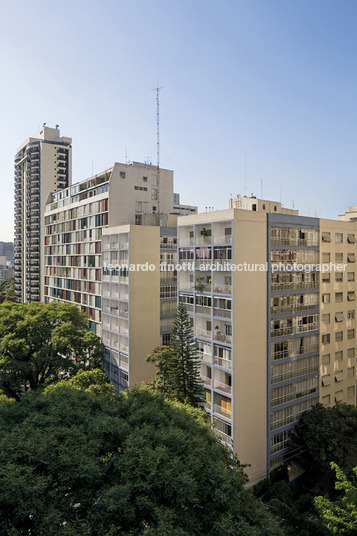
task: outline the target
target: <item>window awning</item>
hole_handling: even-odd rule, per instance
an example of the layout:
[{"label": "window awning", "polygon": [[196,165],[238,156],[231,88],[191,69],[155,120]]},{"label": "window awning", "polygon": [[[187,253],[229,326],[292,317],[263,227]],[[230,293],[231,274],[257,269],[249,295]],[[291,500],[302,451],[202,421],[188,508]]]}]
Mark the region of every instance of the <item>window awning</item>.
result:
[{"label": "window awning", "polygon": [[323,232],[322,235],[322,241],[325,242],[331,242],[331,237],[329,232]]},{"label": "window awning", "polygon": [[348,262],[355,262],[355,254],[348,254],[347,257]]},{"label": "window awning", "polygon": [[338,402],[342,401],[343,399],[343,391],[339,391],[335,393],[335,401]]},{"label": "window awning", "polygon": [[325,386],[330,385],[331,381],[331,377],[330,375],[326,375],[322,377],[322,386]]},{"label": "window awning", "polygon": [[338,382],[343,381],[343,371],[339,371],[335,373],[335,381]]},{"label": "window awning", "polygon": [[343,322],[344,319],[343,314],[342,312],[339,312],[335,314],[335,318],[336,322]]},{"label": "window awning", "polygon": [[349,234],[348,233],[347,238],[348,243],[356,243],[356,240],[355,235],[351,234]]}]

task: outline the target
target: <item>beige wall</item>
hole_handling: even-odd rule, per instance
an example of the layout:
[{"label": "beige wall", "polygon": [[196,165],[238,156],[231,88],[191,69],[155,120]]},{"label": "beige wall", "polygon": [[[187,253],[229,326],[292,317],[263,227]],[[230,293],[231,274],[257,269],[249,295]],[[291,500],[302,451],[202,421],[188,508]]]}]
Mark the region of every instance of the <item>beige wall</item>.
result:
[{"label": "beige wall", "polygon": [[[152,213],[154,205],[162,213],[168,213],[172,212],[173,202],[173,172],[168,170],[160,169],[160,203],[156,200],[152,198],[152,189],[155,188],[153,181],[153,176],[157,176],[157,168],[154,166],[136,165],[128,165],[116,163],[113,169],[109,184],[109,226],[113,226],[127,224],[135,224],[135,206],[137,201],[143,204],[143,215],[145,212]],[[148,190],[135,190],[134,186],[145,188]],[[120,177],[120,171],[126,174],[125,179]],[[143,177],[147,177],[147,182],[143,182]]]},{"label": "beige wall", "polygon": [[[356,262],[347,262],[347,255],[352,253],[356,256],[357,251],[356,243],[348,243],[347,234],[353,234],[357,237],[357,223],[320,219],[320,263],[327,262],[328,254],[332,264],[345,264],[344,271],[340,272],[332,270],[325,275],[329,274],[329,281],[324,282],[324,273],[319,275],[321,279],[320,306],[320,402],[331,407],[342,395],[342,401],[351,404],[356,404],[356,359],[355,355],[356,341],[356,294],[354,300],[348,300],[348,292],[356,292],[357,269]],[[323,233],[330,233],[331,242],[323,242]],[[336,233],[343,233],[343,239],[342,243],[336,241]],[[343,322],[336,321],[336,313],[343,313]],[[323,335],[329,335],[331,342],[322,343]],[[336,281],[336,274],[342,274],[343,282]],[[353,274],[354,281],[348,281],[348,274]],[[343,259],[342,263],[335,255],[342,254]],[[330,295],[330,302],[325,304],[326,296]],[[343,340],[337,340],[342,335]],[[342,294],[342,301],[339,301]]]},{"label": "beige wall", "polygon": [[[241,463],[247,463],[251,465],[246,470],[252,484],[266,476],[267,393],[266,326],[267,305],[266,303],[267,287],[266,271],[254,272],[233,272],[233,335],[234,339],[233,352],[234,357],[233,372],[233,417],[234,449]],[[237,264],[244,263],[265,264],[267,259],[266,240],[267,233],[266,226],[266,214],[246,211],[235,211],[235,216],[233,230],[233,262]]]},{"label": "beige wall", "polygon": [[129,239],[129,264],[141,264],[146,263],[155,265],[155,271],[135,271],[129,273],[129,375],[130,387],[150,378],[154,375],[154,367],[150,363],[146,363],[145,358],[155,346],[160,345],[160,273],[159,269],[160,261],[160,227],[130,226]]}]

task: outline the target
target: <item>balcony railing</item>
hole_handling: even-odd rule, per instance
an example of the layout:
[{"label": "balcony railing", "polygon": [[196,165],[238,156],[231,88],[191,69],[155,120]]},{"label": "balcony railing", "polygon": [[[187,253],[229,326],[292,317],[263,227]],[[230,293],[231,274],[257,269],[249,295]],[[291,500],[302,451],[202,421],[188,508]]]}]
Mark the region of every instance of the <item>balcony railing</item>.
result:
[{"label": "balcony railing", "polygon": [[210,363],[211,361],[211,354],[201,351],[197,351],[197,355],[198,359],[199,359],[205,362]]},{"label": "balcony railing", "polygon": [[231,386],[224,382],[218,381],[219,380],[214,380],[213,382],[213,386],[214,388],[226,393],[231,394],[231,390],[232,390]]},{"label": "balcony railing", "polygon": [[273,360],[284,359],[290,357],[292,357],[303,354],[308,353],[318,352],[319,350],[319,344],[315,344],[307,346],[296,348],[289,351],[288,349],[275,352],[272,352],[271,356]]},{"label": "balcony railing", "polygon": [[214,364],[227,369],[231,370],[232,368],[232,361],[215,356],[214,359]]},{"label": "balcony railing", "polygon": [[292,312],[306,311],[316,309],[318,309],[319,305],[318,303],[313,303],[306,305],[302,304],[292,305],[272,306],[271,309],[271,313],[272,315],[277,314],[282,314]]},{"label": "balcony railing", "polygon": [[221,431],[216,429],[214,429],[214,431],[219,437],[222,442],[228,446],[231,446],[232,442],[232,438],[228,435]]},{"label": "balcony railing", "polygon": [[296,326],[292,326],[280,328],[278,328],[271,330],[271,337],[279,337],[284,336],[291,335],[304,332],[313,331],[319,329],[319,325],[316,321],[316,323],[305,324]]},{"label": "balcony railing", "polygon": [[318,282],[308,281],[310,282],[299,282],[277,283],[272,283],[271,285],[271,289],[272,291],[283,290],[290,290],[309,289],[313,289],[318,288]]},{"label": "balcony railing", "polygon": [[214,288],[214,292],[217,293],[227,294],[231,294],[231,286],[229,285],[215,285]]},{"label": "balcony railing", "polygon": [[213,243],[216,244],[231,244],[232,242],[232,236],[230,235],[214,235],[213,238]]},{"label": "balcony railing", "polygon": [[296,239],[290,238],[292,239],[286,238],[287,239],[281,238],[272,238],[271,240],[271,244],[273,245],[294,246],[305,246],[316,247],[320,244],[319,243],[318,239]]},{"label": "balcony railing", "polygon": [[208,377],[201,374],[200,378],[203,384],[208,387],[211,387],[211,378]]},{"label": "balcony railing", "polygon": [[228,344],[231,344],[232,340],[232,336],[216,331],[214,334],[214,340]]},{"label": "balcony railing", "polygon": [[315,372],[318,373],[318,366],[316,365],[310,365],[312,366],[305,367],[294,371],[290,371],[282,374],[281,373],[277,374],[272,373],[271,379],[271,383],[273,384],[281,382],[302,376]]},{"label": "balcony railing", "polygon": [[204,329],[198,328],[196,326],[195,335],[197,337],[202,337],[210,339],[212,338],[212,332]]},{"label": "balcony railing", "polygon": [[229,419],[231,419],[232,414],[231,409],[229,409],[225,408],[220,405],[216,404],[214,404],[213,407],[214,412],[217,414],[221,415],[226,418]]},{"label": "balcony railing", "polygon": [[213,312],[213,316],[215,316],[225,318],[231,318],[231,310],[225,309],[220,309],[214,308]]},{"label": "balcony railing", "polygon": [[192,237],[183,237],[179,238],[179,245],[182,246],[190,246],[194,245],[194,238]]}]

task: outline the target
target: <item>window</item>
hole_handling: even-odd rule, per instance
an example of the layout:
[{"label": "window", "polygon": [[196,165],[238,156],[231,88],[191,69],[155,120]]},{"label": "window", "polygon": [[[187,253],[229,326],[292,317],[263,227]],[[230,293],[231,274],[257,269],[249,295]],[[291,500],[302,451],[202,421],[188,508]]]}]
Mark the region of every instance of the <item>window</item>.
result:
[{"label": "window", "polygon": [[347,242],[350,243],[355,243],[356,241],[355,235],[353,234],[348,234],[347,237]]},{"label": "window", "polygon": [[335,233],[335,242],[338,243],[343,243],[343,233]]},{"label": "window", "polygon": [[327,294],[323,294],[322,297],[322,303],[326,304],[330,303],[330,295],[329,293]]},{"label": "window", "polygon": [[335,313],[335,321],[338,322],[343,322],[344,319],[343,314],[342,312],[339,312]]},{"label": "window", "polygon": [[353,291],[349,291],[347,294],[347,300],[350,301],[354,301],[355,299],[355,292]]},{"label": "window", "polygon": [[322,276],[322,282],[325,283],[330,283],[330,273],[323,273]]},{"label": "window", "polygon": [[342,390],[335,392],[335,402],[341,402],[343,399],[343,390]]},{"label": "window", "polygon": [[322,376],[321,381],[322,386],[325,386],[330,385],[331,381],[331,377],[329,373],[328,375],[326,375]]},{"label": "window", "polygon": [[322,241],[325,242],[331,242],[331,237],[330,232],[323,232],[322,235]]},{"label": "window", "polygon": [[343,294],[342,292],[339,292],[335,293],[335,301],[336,303],[344,301],[343,300]]},{"label": "window", "polygon": [[348,272],[347,275],[347,280],[350,281],[355,281],[355,273],[353,272]]},{"label": "window", "polygon": [[328,253],[324,252],[323,254],[322,252],[322,262],[325,263],[329,263],[330,261],[330,253]]},{"label": "window", "polygon": [[354,263],[355,261],[355,254],[353,253],[349,253],[347,256],[347,261],[350,263]]},{"label": "window", "polygon": [[335,352],[335,361],[339,361],[343,360],[343,351],[339,351]]},{"label": "window", "polygon": [[169,345],[170,343],[171,334],[162,334],[162,345]]},{"label": "window", "polygon": [[330,395],[325,395],[327,396],[323,396],[321,400],[322,404],[325,405],[325,406],[330,404]]},{"label": "window", "polygon": [[341,370],[335,372],[335,382],[339,382],[343,381],[344,377],[343,371]]},{"label": "window", "polygon": [[277,209],[277,206],[274,206],[274,210],[276,213]]},{"label": "window", "polygon": [[347,317],[350,321],[351,320],[355,318],[355,312],[354,310],[350,310],[349,312],[348,310]]},{"label": "window", "polygon": [[330,323],[330,315],[329,313],[327,314],[322,314],[322,322],[326,324]]},{"label": "window", "polygon": [[338,262],[343,262],[343,253],[335,253],[335,261]]},{"label": "window", "polygon": [[354,396],[355,390],[355,386],[349,386],[347,389],[347,396],[350,397]]},{"label": "window", "polygon": [[335,275],[335,282],[338,283],[343,282],[343,273],[339,272],[336,272]]},{"label": "window", "polygon": [[266,209],[266,205],[264,203],[262,206],[263,211],[264,210]]},{"label": "window", "polygon": [[330,342],[330,334],[326,334],[322,335],[322,344],[329,344]]},{"label": "window", "polygon": [[147,187],[138,186],[134,186],[134,189],[137,190],[143,191],[147,191]]},{"label": "window", "polygon": [[354,358],[355,356],[355,349],[353,346],[352,348],[348,348],[347,353],[347,357],[350,358]]},{"label": "window", "polygon": [[335,333],[335,341],[337,342],[339,342],[343,341],[343,331],[339,331]]},{"label": "window", "polygon": [[351,367],[347,368],[347,377],[353,377],[355,374],[355,367]]},{"label": "window", "polygon": [[355,330],[353,329],[348,329],[347,332],[347,338],[349,339],[353,339],[355,336]]},{"label": "window", "polygon": [[148,180],[147,176],[144,176],[143,178],[143,182],[147,182]]},{"label": "window", "polygon": [[126,177],[126,173],[122,171],[120,171],[120,177],[121,179],[125,179]]},{"label": "window", "polygon": [[327,365],[330,364],[330,354],[325,354],[323,355],[322,356],[322,363],[323,365]]}]

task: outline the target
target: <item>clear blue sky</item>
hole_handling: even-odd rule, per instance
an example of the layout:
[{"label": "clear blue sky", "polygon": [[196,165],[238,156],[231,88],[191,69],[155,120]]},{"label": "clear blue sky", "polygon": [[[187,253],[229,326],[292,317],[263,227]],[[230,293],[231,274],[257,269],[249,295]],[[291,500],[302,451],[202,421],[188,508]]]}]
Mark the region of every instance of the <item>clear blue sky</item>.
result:
[{"label": "clear blue sky", "polygon": [[11,240],[13,235],[13,157],[18,146],[45,121],[49,127],[59,123],[62,135],[73,137],[73,182],[85,179],[93,172],[99,172],[117,161],[125,162],[125,146],[129,159],[142,161],[149,156],[156,158],[156,116],[154,87],[157,79],[164,88],[161,93],[161,165],[175,171],[175,190],[181,193],[182,202],[221,209],[227,207],[230,194],[245,193],[245,174],[248,191],[260,195],[260,178],[264,180],[264,198],[280,200],[280,186],[285,206],[295,205],[303,214],[334,218],[348,205],[357,204],[357,105],[357,2],[353,0],[135,0],[63,0],[59,2],[47,0],[0,0],[1,108],[0,137],[0,240]]}]

